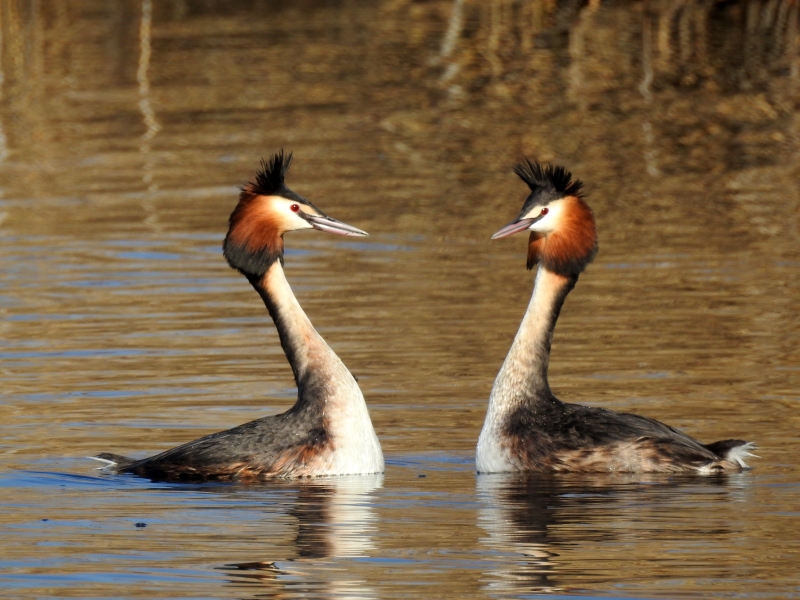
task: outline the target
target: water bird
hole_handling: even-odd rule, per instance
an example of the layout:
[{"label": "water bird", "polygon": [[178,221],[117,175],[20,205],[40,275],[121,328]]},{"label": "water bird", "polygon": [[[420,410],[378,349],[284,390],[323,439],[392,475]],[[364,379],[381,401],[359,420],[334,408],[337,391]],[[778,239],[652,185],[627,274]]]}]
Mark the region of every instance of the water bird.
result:
[{"label": "water bird", "polygon": [[653,419],[633,414],[562,402],[553,395],[548,383],[548,370],[552,336],[562,305],[583,271],[596,255],[598,248],[594,215],[581,193],[583,184],[563,167],[525,161],[514,167],[514,172],[528,185],[530,192],[517,218],[494,234],[492,240],[524,231],[530,231],[527,256],[527,269],[538,267],[531,299],[517,334],[493,385],[484,424],[477,444],[476,465],[478,472],[638,472],[707,474],[747,469],[746,460],[755,444],[731,438],[705,445],[676,429]]},{"label": "water bird", "polygon": [[297,403],[284,413],[259,419],[197,439],[151,457],[137,460],[110,453],[102,453],[93,458],[106,462],[106,467],[159,480],[247,480],[269,478],[289,478],[382,473],[384,469],[383,455],[361,391],[354,377],[314,328],[294,295],[284,274],[284,234],[293,230],[314,229],[347,236],[367,236],[366,232],[329,217],[310,202],[286,186],[285,177],[293,158],[282,151],[263,162],[254,182],[242,186],[238,203],[229,218],[229,228],[223,244],[223,253],[230,266],[244,275],[261,297],[276,327],[282,347],[291,366],[298,390]]}]

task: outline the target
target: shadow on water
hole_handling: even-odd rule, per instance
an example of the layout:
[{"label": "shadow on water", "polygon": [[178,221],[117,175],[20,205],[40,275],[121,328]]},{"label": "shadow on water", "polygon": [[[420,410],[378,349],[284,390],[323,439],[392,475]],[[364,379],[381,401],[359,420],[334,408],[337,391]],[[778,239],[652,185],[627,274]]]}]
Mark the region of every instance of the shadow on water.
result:
[{"label": "shadow on water", "polygon": [[[661,543],[665,553],[657,558],[662,565],[669,563],[669,541],[679,535],[683,545],[705,545],[711,540],[720,543],[734,535],[736,528],[724,520],[715,520],[712,515],[727,503],[744,500],[748,478],[740,474],[702,478],[693,476],[675,477],[636,475],[597,475],[498,474],[477,476],[476,492],[482,504],[478,517],[479,523],[488,535],[482,541],[488,549],[501,554],[500,567],[485,575],[485,584],[488,591],[510,593],[548,593],[579,590],[583,587],[601,584],[620,584],[619,574],[609,570],[602,564],[635,543],[641,547]],[[636,572],[625,573],[626,584],[631,585],[638,579],[646,580],[658,566],[648,564],[648,556],[640,555]],[[690,515],[689,519],[675,519],[675,513]],[[710,513],[707,519],[697,517]],[[601,555],[594,553],[603,547]]]}]

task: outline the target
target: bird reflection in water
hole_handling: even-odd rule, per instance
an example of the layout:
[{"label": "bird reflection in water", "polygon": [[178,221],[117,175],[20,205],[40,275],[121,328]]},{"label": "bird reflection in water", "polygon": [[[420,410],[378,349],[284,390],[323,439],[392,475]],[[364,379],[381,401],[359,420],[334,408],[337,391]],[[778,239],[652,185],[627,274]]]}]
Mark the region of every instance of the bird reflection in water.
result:
[{"label": "bird reflection in water", "polygon": [[[284,592],[287,585],[291,585],[293,596],[313,592],[315,596],[347,597],[350,591],[361,597],[369,593],[362,580],[349,579],[343,570],[326,568],[319,562],[328,559],[367,556],[375,550],[372,535],[376,528],[377,519],[370,494],[383,486],[383,474],[346,476],[288,482],[270,482],[273,486],[277,483],[297,490],[297,496],[287,514],[297,520],[296,534],[293,541],[295,556],[262,556],[251,562],[244,562],[224,565],[221,569],[227,571],[234,586],[257,585],[265,591]],[[285,547],[281,547],[281,553],[285,555]]]},{"label": "bird reflection in water", "polygon": [[[618,583],[622,575],[606,568],[603,552],[619,552],[621,548],[652,551],[653,544],[660,545],[666,535],[680,533],[680,537],[712,544],[730,539],[733,533],[725,521],[709,520],[705,527],[697,527],[695,520],[690,531],[680,531],[682,525],[671,518],[664,519],[665,527],[651,527],[662,516],[668,517],[687,513],[708,501],[729,502],[745,492],[739,475],[724,475],[708,478],[677,476],[620,474],[610,475],[520,473],[479,475],[477,479],[477,496],[482,505],[478,517],[479,525],[489,535],[480,542],[498,554],[497,567],[486,573],[485,586],[492,594],[562,592],[604,583]],[[646,561],[642,556],[642,571],[637,577],[649,577]],[[507,552],[516,557],[508,559]]]}]

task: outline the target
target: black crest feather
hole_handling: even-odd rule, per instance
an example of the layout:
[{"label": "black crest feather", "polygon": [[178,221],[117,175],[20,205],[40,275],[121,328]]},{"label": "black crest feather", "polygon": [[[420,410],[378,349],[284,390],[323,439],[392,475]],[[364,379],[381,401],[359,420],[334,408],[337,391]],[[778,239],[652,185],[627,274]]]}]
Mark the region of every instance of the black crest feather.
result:
[{"label": "black crest feather", "polygon": [[267,160],[261,159],[261,170],[256,174],[255,183],[249,183],[245,186],[245,190],[255,195],[275,195],[285,191],[286,187],[284,182],[286,174],[291,164],[293,155],[291,152],[286,155],[283,150],[273,155]]},{"label": "black crest feather", "polygon": [[524,161],[514,166],[513,171],[528,185],[532,192],[554,192],[566,196],[579,196],[584,184],[578,180],[573,181],[571,172],[561,166],[545,165],[525,159]]}]

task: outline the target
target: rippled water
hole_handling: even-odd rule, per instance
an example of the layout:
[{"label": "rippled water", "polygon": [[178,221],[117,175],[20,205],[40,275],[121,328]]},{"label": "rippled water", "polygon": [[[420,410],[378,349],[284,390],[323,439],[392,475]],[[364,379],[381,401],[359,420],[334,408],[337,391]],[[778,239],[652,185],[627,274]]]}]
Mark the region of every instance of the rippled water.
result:
[{"label": "rippled water", "polygon": [[[527,597],[539,594],[632,597],[797,597],[800,528],[799,425],[800,122],[798,5],[796,1],[584,3],[493,0],[346,2],[85,2],[0,2],[0,537],[0,585],[10,597]],[[516,214],[526,192],[509,167],[522,156],[563,163],[584,181],[598,221],[601,251],[565,304],[552,348],[551,385],[562,399],[646,414],[682,428],[703,441],[740,436],[760,444],[753,471],[724,478],[475,476],[472,459],[490,388],[527,304],[533,277],[524,270],[525,240],[487,240]],[[219,247],[240,184],[252,176],[260,158],[282,147],[296,152],[288,183],[331,215],[371,232],[363,242],[308,231],[287,235],[286,275],[313,322],[360,381],[387,459],[385,476],[257,485],[170,485],[99,473],[85,457],[103,450],[145,456],[213,431],[286,409],[295,399],[294,381],[263,305],[244,279],[226,266]]]}]

